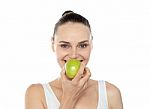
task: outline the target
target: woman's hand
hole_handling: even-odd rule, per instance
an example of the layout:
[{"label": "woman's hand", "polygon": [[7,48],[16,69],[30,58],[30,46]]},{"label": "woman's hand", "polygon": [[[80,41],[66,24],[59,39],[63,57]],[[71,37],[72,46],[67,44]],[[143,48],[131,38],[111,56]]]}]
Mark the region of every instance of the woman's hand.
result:
[{"label": "woman's hand", "polygon": [[63,90],[61,100],[60,109],[74,109],[74,107],[76,103],[81,96],[84,92],[87,87],[89,78],[90,78],[91,74],[88,68],[84,66],[86,65],[82,63],[81,64],[80,68],[76,76],[71,80],[65,76],[67,75],[65,73],[65,69],[64,67],[61,73],[61,77],[62,89]]}]

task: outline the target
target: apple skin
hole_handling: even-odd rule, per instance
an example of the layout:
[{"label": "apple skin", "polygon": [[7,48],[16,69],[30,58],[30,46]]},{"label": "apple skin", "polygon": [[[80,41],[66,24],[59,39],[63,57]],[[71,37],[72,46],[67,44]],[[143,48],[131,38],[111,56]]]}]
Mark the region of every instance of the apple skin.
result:
[{"label": "apple skin", "polygon": [[65,65],[66,73],[66,74],[69,79],[73,79],[76,75],[77,74],[81,64],[80,60],[72,59],[71,59],[67,61]]}]

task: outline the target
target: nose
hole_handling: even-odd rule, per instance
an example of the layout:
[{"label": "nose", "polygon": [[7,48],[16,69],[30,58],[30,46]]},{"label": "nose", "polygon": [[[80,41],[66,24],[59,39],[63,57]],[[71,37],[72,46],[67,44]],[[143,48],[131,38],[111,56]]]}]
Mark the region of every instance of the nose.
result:
[{"label": "nose", "polygon": [[72,48],[72,50],[70,52],[70,58],[76,59],[78,56],[78,52],[76,47]]}]

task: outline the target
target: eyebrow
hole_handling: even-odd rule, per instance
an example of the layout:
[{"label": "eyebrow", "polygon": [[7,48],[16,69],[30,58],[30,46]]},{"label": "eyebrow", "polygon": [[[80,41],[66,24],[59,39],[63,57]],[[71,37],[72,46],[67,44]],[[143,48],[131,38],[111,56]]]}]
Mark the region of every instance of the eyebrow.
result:
[{"label": "eyebrow", "polygon": [[65,41],[59,41],[59,43],[65,43],[69,44],[69,42]]},{"label": "eyebrow", "polygon": [[[69,44],[71,42],[63,41],[59,41],[59,43],[64,43]],[[89,42],[89,40],[85,40],[78,43],[82,44],[81,43]]]}]

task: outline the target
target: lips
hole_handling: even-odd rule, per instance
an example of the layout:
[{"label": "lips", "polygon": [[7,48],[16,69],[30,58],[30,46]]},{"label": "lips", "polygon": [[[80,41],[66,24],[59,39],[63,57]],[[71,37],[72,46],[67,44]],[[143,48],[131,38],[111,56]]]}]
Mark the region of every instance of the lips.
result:
[{"label": "lips", "polygon": [[80,60],[80,62],[83,62],[83,60]]},{"label": "lips", "polygon": [[[65,64],[67,61],[68,60],[64,60]],[[83,62],[83,60],[80,60],[80,62]]]}]

